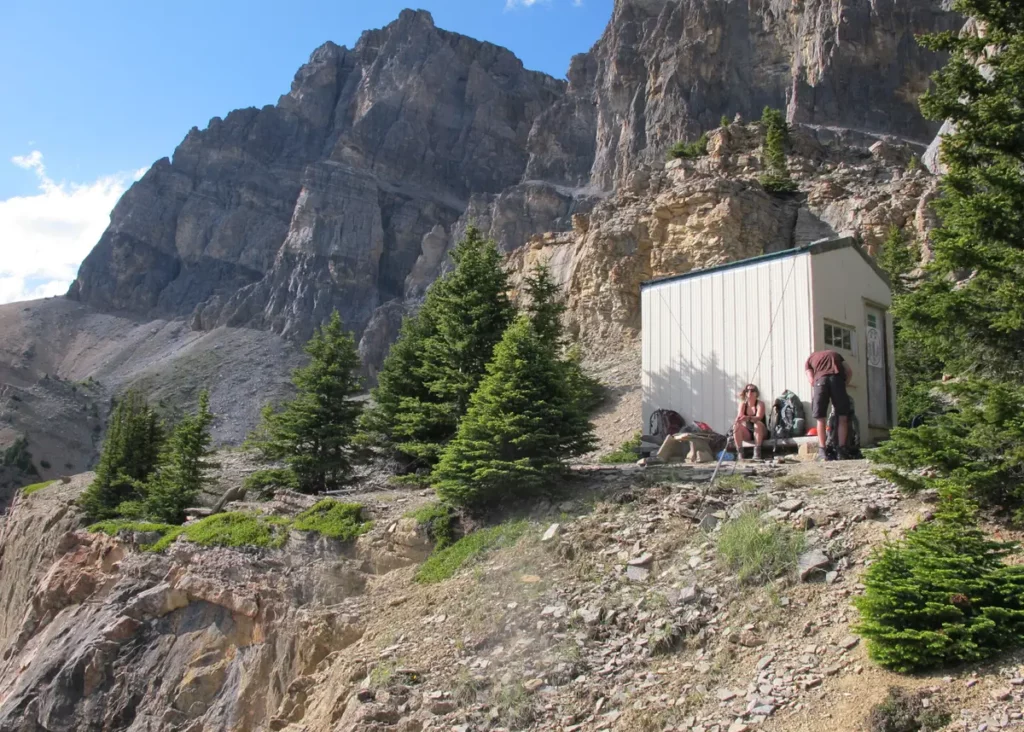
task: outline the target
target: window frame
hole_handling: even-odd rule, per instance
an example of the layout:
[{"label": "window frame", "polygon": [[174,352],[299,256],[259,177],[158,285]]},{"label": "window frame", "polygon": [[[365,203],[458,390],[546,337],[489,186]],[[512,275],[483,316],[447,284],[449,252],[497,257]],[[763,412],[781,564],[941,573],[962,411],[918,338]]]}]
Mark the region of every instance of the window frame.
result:
[{"label": "window frame", "polygon": [[[835,348],[846,352],[854,356],[857,356],[857,330],[855,327],[829,319],[824,319],[823,338],[824,345],[828,348]],[[839,342],[835,343],[837,330],[839,334]]]}]

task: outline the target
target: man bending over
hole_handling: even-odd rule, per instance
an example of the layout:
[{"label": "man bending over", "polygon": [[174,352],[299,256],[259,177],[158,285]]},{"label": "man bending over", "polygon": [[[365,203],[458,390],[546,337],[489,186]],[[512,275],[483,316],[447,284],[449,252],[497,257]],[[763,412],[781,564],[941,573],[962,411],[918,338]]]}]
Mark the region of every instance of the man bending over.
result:
[{"label": "man bending over", "polygon": [[823,350],[811,354],[805,365],[805,372],[813,390],[812,405],[813,418],[817,421],[817,433],[819,444],[817,460],[826,460],[826,419],[830,401],[838,418],[837,459],[847,459],[848,417],[850,413],[850,398],[846,388],[852,381],[852,370],[839,353],[833,350]]}]

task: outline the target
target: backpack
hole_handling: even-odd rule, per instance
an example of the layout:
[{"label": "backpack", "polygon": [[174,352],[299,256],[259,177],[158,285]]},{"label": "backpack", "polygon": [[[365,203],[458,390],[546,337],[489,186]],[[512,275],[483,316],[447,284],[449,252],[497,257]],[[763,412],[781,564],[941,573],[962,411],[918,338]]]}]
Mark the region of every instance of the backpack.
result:
[{"label": "backpack", "polygon": [[685,426],[685,422],[682,416],[677,412],[670,410],[657,410],[651,415],[649,423],[649,429],[652,436],[664,438],[670,435],[676,434],[682,431]]},{"label": "backpack", "polygon": [[[847,441],[846,448],[848,456],[853,459],[858,459],[862,458],[859,428],[859,422],[855,414],[851,399],[850,410],[848,420]],[[826,452],[833,458],[837,455],[838,429],[838,418],[830,404],[828,418],[828,429],[826,441]]]},{"label": "backpack", "polygon": [[775,439],[782,439],[802,436],[806,430],[806,424],[804,414],[803,405],[799,397],[789,389],[774,401],[768,423],[768,427],[771,437]]}]

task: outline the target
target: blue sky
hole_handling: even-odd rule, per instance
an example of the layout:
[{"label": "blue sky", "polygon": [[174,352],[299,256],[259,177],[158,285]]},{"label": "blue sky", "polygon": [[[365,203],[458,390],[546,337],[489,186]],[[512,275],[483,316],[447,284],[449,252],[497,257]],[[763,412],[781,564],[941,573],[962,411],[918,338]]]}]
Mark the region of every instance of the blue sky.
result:
[{"label": "blue sky", "polygon": [[511,48],[529,67],[563,78],[571,55],[586,50],[598,39],[611,14],[612,0],[373,0],[309,0],[299,3],[264,0],[96,0],[2,0],[0,7],[0,179],[0,302],[60,292],[105,226],[110,209],[126,186],[157,158],[170,155],[187,131],[235,108],[273,103],[288,89],[295,71],[316,47],[328,40],[351,47],[364,29],[386,26],[406,6],[430,10],[438,26]]}]

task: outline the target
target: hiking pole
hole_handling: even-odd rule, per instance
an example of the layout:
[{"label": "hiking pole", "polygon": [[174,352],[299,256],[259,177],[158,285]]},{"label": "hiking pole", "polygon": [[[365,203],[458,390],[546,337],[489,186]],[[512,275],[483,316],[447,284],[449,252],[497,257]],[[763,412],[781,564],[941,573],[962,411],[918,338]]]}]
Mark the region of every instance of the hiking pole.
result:
[{"label": "hiking pole", "polygon": [[[724,455],[728,450],[730,439],[735,447],[736,445],[734,434],[734,428],[731,428],[726,436],[726,442],[724,448],[720,451],[715,469],[711,478],[709,484],[713,485],[716,479],[724,459]],[[737,445],[738,452],[740,448]]]}]

